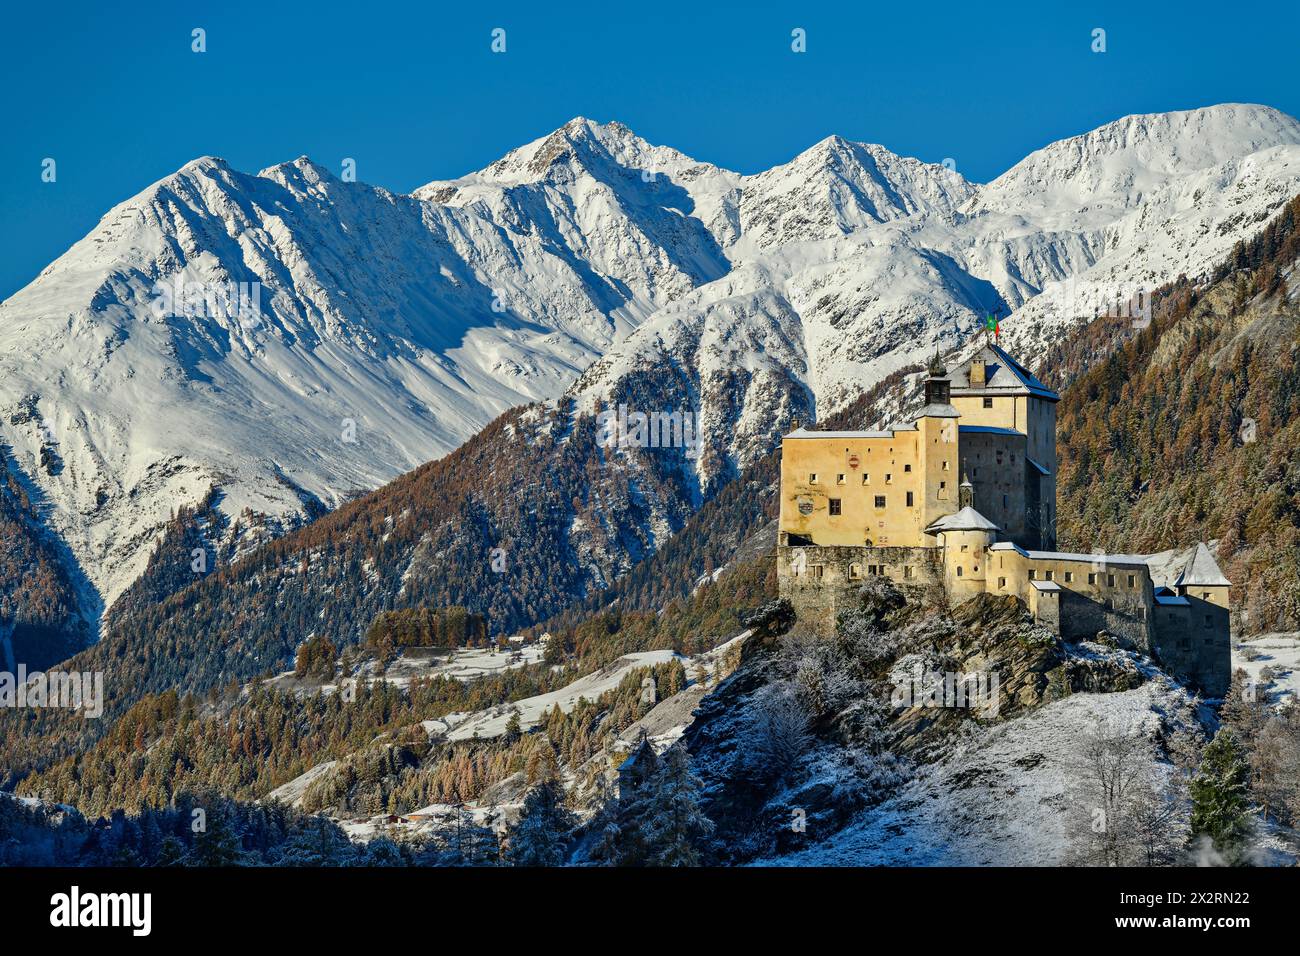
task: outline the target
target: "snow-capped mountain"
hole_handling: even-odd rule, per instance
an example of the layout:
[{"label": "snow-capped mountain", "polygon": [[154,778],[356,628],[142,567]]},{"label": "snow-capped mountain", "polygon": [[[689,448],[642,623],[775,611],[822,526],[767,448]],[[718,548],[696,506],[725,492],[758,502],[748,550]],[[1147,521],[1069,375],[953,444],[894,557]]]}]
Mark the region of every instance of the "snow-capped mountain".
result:
[{"label": "snow-capped mountain", "polygon": [[[250,175],[205,157],[111,210],[94,230],[0,308],[0,433],[51,531],[63,539],[98,595],[109,604],[141,571],[161,525],[178,505],[195,503],[215,484],[228,515],[249,508],[292,521],[317,500],[329,506],[451,450],[509,405],[571,393],[584,411],[618,400],[649,410],[697,411],[707,448],[693,466],[701,489],[767,450],[790,421],[826,414],[893,370],[965,341],[988,309],[1019,310],[1004,327],[1014,340],[1043,341],[1091,310],[1089,298],[1203,270],[1300,187],[1300,122],[1264,106],[1229,106],[1125,119],[1040,150],[988,185],[971,184],[954,171],[832,136],[777,168],[745,177],[647,143],[623,126],[578,119],[465,178],[428,184],[407,197],[337,178],[304,158]],[[178,284],[193,291],[246,282],[257,307],[241,313],[217,300],[164,303]]]},{"label": "snow-capped mountain", "polygon": [[1300,189],[1300,121],[1267,107],[1228,105],[1192,111],[1129,117],[1039,150],[988,185],[969,184],[951,169],[896,158],[880,147],[826,140],[782,167],[739,180],[741,235],[725,247],[733,271],[686,294],[649,319],[620,347],[590,368],[574,387],[587,409],[620,394],[626,381],[646,396],[650,379],[663,380],[665,394],[695,394],[712,454],[701,456],[702,469],[736,467],[766,449],[792,419],[824,416],[894,370],[967,344],[987,311],[1000,310],[1004,335],[1022,358],[1035,363],[1044,345],[1113,304],[1182,274],[1197,275],[1219,260]]},{"label": "snow-capped mountain", "polygon": [[[193,504],[214,484],[223,488],[223,509],[293,516],[313,497],[330,506],[451,450],[507,407],[557,394],[644,316],[727,268],[707,230],[660,204],[605,201],[608,188],[574,162],[568,184],[585,198],[572,218],[537,205],[506,226],[492,216],[340,180],[304,158],[250,176],[205,157],[108,212],[98,227],[0,308],[0,435],[46,505],[46,521],[67,543],[109,602],[141,571],[159,526],[180,504]],[[215,291],[213,298],[195,303],[186,296]]]}]

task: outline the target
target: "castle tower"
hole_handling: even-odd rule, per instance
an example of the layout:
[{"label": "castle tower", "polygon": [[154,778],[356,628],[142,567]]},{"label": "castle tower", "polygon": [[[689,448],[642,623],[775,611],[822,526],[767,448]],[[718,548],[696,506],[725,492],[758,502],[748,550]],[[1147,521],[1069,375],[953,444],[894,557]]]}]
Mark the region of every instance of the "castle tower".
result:
[{"label": "castle tower", "polygon": [[918,537],[936,521],[959,510],[957,476],[959,472],[959,413],[950,402],[950,382],[937,355],[931,362],[924,384],[925,405],[916,418],[918,469],[920,473],[919,507],[916,514]]},{"label": "castle tower", "polygon": [[926,533],[937,536],[940,540],[943,551],[944,582],[950,599],[958,602],[984,592],[986,588],[989,547],[996,542],[999,528],[969,505],[952,514],[941,518],[926,528]]},{"label": "castle tower", "polygon": [[1230,677],[1230,584],[1204,543],[1199,542],[1174,585],[1175,593],[1186,600],[1188,605],[1186,638],[1194,655],[1187,663],[1195,681],[1212,697],[1227,693]]}]

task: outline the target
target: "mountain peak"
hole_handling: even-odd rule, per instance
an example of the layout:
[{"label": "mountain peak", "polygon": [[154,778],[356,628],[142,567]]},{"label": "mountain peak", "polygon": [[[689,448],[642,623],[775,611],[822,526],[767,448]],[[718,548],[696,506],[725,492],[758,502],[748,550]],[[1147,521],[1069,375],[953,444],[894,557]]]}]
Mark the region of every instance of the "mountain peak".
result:
[{"label": "mountain peak", "polygon": [[1010,209],[1006,203],[1017,200],[1029,189],[1049,193],[1049,204],[1082,209],[1107,198],[1131,203],[1175,177],[1230,164],[1263,150],[1279,146],[1300,145],[1300,121],[1271,107],[1248,104],[1221,104],[1189,110],[1126,116],[1086,132],[1053,142],[1034,152],[989,184],[980,202],[982,207]]},{"label": "mountain peak", "polygon": [[849,140],[845,137],[837,133],[828,135],[816,143],[806,152],[823,151],[836,151],[849,150],[858,145],[862,145]]},{"label": "mountain peak", "polygon": [[618,121],[601,122],[582,116],[576,116],[548,134],[509,152],[480,171],[455,179],[429,182],[412,193],[417,198],[443,203],[453,202],[469,188],[476,186],[515,186],[554,180],[567,181],[585,177],[607,182],[626,177],[628,171],[674,176],[689,169],[695,177],[715,173],[727,177],[735,175],[706,163],[701,163],[670,147],[653,145],[637,135],[626,125]]},{"label": "mountain peak", "polygon": [[330,169],[314,161],[305,154],[291,161],[279,163],[260,171],[257,176],[274,181],[288,188],[300,191],[341,181]]},{"label": "mountain peak", "polygon": [[200,170],[217,169],[227,170],[231,168],[224,158],[211,155],[203,155],[188,162],[181,167],[178,172],[196,171]]}]

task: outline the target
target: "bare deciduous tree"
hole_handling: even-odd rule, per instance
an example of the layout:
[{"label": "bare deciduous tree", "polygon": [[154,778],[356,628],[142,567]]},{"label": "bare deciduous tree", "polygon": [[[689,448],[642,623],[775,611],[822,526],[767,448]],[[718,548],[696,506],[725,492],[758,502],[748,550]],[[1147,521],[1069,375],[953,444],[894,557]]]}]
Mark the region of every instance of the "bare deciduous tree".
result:
[{"label": "bare deciduous tree", "polygon": [[1186,812],[1181,791],[1185,778],[1179,768],[1159,765],[1153,745],[1136,725],[1098,719],[1080,736],[1071,765],[1075,778],[1067,830],[1075,863],[1092,866],[1167,865],[1174,862]]}]

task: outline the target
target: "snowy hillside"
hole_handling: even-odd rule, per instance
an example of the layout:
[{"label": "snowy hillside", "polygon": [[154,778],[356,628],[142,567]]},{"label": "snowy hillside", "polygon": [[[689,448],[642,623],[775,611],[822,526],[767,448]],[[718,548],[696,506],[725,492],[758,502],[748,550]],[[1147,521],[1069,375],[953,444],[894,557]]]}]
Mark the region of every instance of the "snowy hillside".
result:
[{"label": "snowy hillside", "polygon": [[615,688],[632,671],[679,659],[671,649],[630,654],[556,691],[503,705],[484,712],[452,714],[438,720],[425,722],[425,729],[431,733],[443,733],[452,741],[497,737],[504,733],[512,713],[517,713],[522,727],[529,730],[540,721],[545,713],[556,707],[567,713],[581,700],[595,701],[603,694]]},{"label": "snowy hillside", "polygon": [[[579,119],[462,179],[427,184],[409,197],[338,178],[305,158],[248,176],[211,157],[198,160],[111,210],[92,232],[0,308],[0,432],[52,531],[62,539],[94,591],[84,605],[110,604],[140,572],[171,510],[221,486],[220,509],[233,517],[246,507],[294,522],[318,502],[330,507],[456,447],[507,406],[573,391],[583,409],[613,398],[646,410],[696,410],[706,449],[694,466],[702,491],[769,449],[791,420],[822,417],[886,374],[935,350],[958,346],[991,308],[1020,309],[1006,328],[1013,341],[1044,342],[1091,309],[1089,297],[1202,270],[1300,187],[1300,123],[1264,106],[1222,106],[1190,112],[1131,117],[1040,150],[987,186],[877,146],[830,137],[781,166],[752,176],[738,175],[641,140],[623,125]],[[257,284],[256,308],[242,314],[214,299],[167,310],[158,288],[205,290],[231,282]]]},{"label": "snowy hillside", "polygon": [[942,756],[923,766],[896,796],[862,814],[859,820],[809,849],[763,861],[767,865],[998,866],[1047,866],[1068,864],[1064,811],[1078,776],[1076,751],[1080,731],[1098,720],[1133,729],[1147,738],[1196,726],[1194,709],[1187,691],[1163,678],[1129,691],[1107,694],[1077,694],[1050,704],[1027,717],[987,727],[973,727],[949,744]]}]

